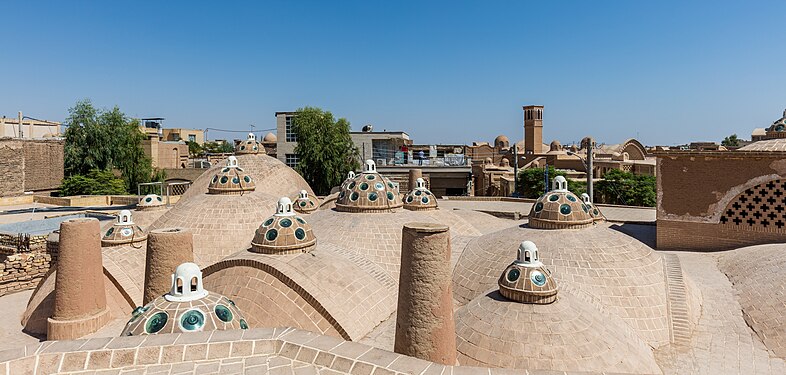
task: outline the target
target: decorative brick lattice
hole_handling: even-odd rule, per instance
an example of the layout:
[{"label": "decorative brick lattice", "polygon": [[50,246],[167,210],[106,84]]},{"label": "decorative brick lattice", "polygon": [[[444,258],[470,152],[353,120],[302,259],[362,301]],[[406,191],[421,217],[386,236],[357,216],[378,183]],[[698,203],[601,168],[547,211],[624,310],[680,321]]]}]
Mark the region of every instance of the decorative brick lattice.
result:
[{"label": "decorative brick lattice", "polygon": [[786,232],[786,180],[779,179],[767,182],[747,189],[735,198],[725,209],[720,219],[720,225],[731,226],[741,229],[749,230]]}]

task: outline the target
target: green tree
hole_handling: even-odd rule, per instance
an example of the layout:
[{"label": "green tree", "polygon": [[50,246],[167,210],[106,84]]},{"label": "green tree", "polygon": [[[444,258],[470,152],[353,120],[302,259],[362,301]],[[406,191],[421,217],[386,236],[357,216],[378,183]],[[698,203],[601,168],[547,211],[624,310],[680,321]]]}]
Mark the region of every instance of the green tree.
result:
[{"label": "green tree", "polygon": [[732,134],[732,135],[726,137],[722,140],[721,144],[722,146],[733,147],[738,147],[740,144],[740,138],[739,140],[736,134]]},{"label": "green tree", "polygon": [[79,174],[75,174],[64,179],[60,188],[60,196],[89,195],[113,195],[124,194],[126,191],[125,181],[121,178],[115,176],[111,171],[94,169],[85,175]]},{"label": "green tree", "polygon": [[605,203],[655,207],[657,198],[656,188],[656,178],[653,176],[635,175],[631,173],[618,170],[612,170],[605,173],[602,180],[595,182],[595,195],[596,201]]},{"label": "green tree", "polygon": [[202,147],[196,142],[190,141],[186,141],[186,142],[188,146],[189,154],[192,158],[194,157],[198,157],[204,154],[204,151]]},{"label": "green tree", "polygon": [[331,188],[340,184],[350,170],[356,170],[359,166],[357,149],[351,139],[350,134],[350,122],[343,118],[336,120],[331,112],[312,107],[305,107],[297,110],[294,118],[293,129],[298,141],[295,152],[298,156],[298,164],[295,168],[311,186],[317,194],[328,194]]},{"label": "green tree", "polygon": [[[544,168],[528,168],[519,172],[518,185],[518,191],[525,198],[537,198],[544,194],[545,190],[545,183]],[[586,181],[575,181],[568,178],[568,190],[579,196],[586,191]],[[551,189],[552,180],[557,176],[566,176],[565,172],[556,169],[552,166],[548,166],[549,189]]]},{"label": "green tree", "polygon": [[234,151],[234,147],[230,143],[226,142],[218,142],[212,141],[214,142],[205,142],[202,148],[205,153],[231,153]]},{"label": "green tree", "polygon": [[114,168],[119,171],[125,183],[125,191],[135,191],[138,183],[147,182],[162,177],[161,173],[154,173],[151,160],[145,154],[141,143],[146,137],[139,129],[139,120],[130,119],[115,106],[112,110],[104,111],[96,109],[88,99],[76,103],[75,107],[69,108],[69,116],[65,122],[69,125],[65,133],[64,161],[65,167],[65,175],[69,177],[78,175],[87,176],[95,170],[102,171],[109,171]]}]

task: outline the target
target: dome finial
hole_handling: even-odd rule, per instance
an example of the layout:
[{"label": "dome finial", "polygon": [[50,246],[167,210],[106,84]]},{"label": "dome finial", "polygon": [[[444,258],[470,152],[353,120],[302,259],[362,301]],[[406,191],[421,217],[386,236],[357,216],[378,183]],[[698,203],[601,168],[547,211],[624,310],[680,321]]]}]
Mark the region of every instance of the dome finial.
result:
[{"label": "dome finial", "polygon": [[279,199],[275,216],[290,216],[294,215],[293,209],[293,205],[291,199],[287,197],[283,197]]},{"label": "dome finial", "polygon": [[522,241],[517,251],[517,258],[516,263],[521,265],[538,267],[543,265],[539,260],[538,248],[533,242],[529,241]]},{"label": "dome finial", "polygon": [[131,225],[133,224],[131,211],[127,210],[121,210],[117,218],[117,223],[120,224],[124,224]]},{"label": "dome finial", "polygon": [[308,192],[305,190],[301,190],[299,194],[299,198],[302,199],[308,199]]},{"label": "dome finial", "polygon": [[555,192],[566,192],[568,191],[567,180],[562,176],[556,176],[553,181],[552,186],[552,190]]},{"label": "dome finial", "polygon": [[425,180],[422,178],[417,178],[416,181],[416,189],[423,190],[427,189],[426,188],[425,184]]},{"label": "dome finial", "polygon": [[371,173],[376,173],[376,165],[374,161],[370,159],[369,159],[365,161],[364,170],[364,172]]},{"label": "dome finial", "polygon": [[163,297],[168,301],[182,302],[198,300],[208,295],[208,292],[203,288],[202,277],[202,273],[198,265],[188,262],[178,266],[172,276],[172,287],[169,293]]},{"label": "dome finial", "polygon": [[251,140],[255,140],[255,135],[253,133],[249,133],[248,136],[248,138],[246,139]]},{"label": "dome finial", "polygon": [[229,167],[238,167],[238,161],[236,157],[234,156],[229,156],[227,160],[227,162],[226,166]]}]

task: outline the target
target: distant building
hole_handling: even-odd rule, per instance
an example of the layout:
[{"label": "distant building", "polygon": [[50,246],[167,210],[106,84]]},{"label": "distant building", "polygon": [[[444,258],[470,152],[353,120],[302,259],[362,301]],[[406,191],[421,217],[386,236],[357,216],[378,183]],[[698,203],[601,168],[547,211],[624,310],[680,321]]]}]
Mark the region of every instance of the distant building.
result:
[{"label": "distant building", "polygon": [[205,141],[204,136],[204,131],[196,129],[172,128],[171,129],[165,128],[163,131],[163,140],[168,141],[185,141],[194,142],[200,145],[203,145]]},{"label": "distant building", "polygon": [[[20,115],[16,118],[11,118],[4,116],[0,119],[0,137],[22,138],[29,139],[37,139],[57,137],[61,136],[60,128],[62,124],[60,122],[36,120],[22,117],[20,111]],[[21,118],[21,127],[20,125]]]},{"label": "distant building", "polygon": [[757,128],[753,130],[751,137],[752,142],[763,140],[772,139],[779,139],[786,138],[786,109],[785,109],[782,117],[774,121],[773,124],[766,128]]},{"label": "distant building", "polygon": [[[142,141],[142,146],[146,156],[150,157],[154,168],[165,169],[171,169],[186,168],[189,164],[188,159],[189,155],[188,146],[185,141],[190,139],[189,129],[167,129],[163,128],[163,124],[164,118],[157,117],[155,118],[146,118],[140,119],[140,129],[148,138]],[[201,130],[191,130],[200,134],[202,143],[204,143],[203,134]],[[180,135],[186,135],[186,139],[182,139]],[[173,138],[169,141],[167,137]],[[196,139],[196,133],[193,138]]]},{"label": "distant building", "polygon": [[41,193],[47,193],[58,189],[64,176],[64,143],[63,139],[38,140],[3,138],[0,142],[0,173],[3,177],[0,181],[0,197],[20,195],[26,192]]}]

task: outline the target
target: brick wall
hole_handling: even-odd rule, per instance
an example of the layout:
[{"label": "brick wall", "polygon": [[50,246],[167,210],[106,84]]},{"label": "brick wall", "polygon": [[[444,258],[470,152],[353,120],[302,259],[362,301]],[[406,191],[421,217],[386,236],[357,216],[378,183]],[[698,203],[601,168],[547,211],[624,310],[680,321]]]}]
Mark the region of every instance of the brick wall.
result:
[{"label": "brick wall", "polygon": [[24,147],[25,169],[25,191],[32,191],[53,190],[59,188],[64,175],[64,141],[58,140],[54,140],[40,141],[36,140],[34,141],[24,141]]},{"label": "brick wall", "polygon": [[726,152],[671,152],[658,154],[657,169],[658,200],[657,207],[657,249],[668,250],[718,251],[765,243],[786,242],[786,179],[786,153],[770,152]]},{"label": "brick wall", "polygon": [[40,191],[53,190],[58,188],[64,175],[63,152],[65,143],[61,140],[20,140],[8,138],[0,139],[0,196],[9,196],[20,195],[27,191]]}]

